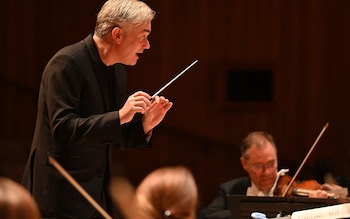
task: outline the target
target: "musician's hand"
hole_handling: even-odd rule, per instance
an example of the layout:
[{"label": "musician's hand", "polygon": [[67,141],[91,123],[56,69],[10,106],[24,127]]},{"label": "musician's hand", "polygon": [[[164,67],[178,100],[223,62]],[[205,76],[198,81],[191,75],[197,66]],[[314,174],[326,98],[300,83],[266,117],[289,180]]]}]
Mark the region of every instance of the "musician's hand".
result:
[{"label": "musician's hand", "polygon": [[348,195],[348,189],[346,188],[344,188],[338,185],[334,184],[332,184],[326,183],[322,185],[322,189],[328,192],[334,193],[337,198],[346,198]]},{"label": "musician's hand", "polygon": [[152,101],[151,104],[146,110],[144,114],[143,121],[143,126],[145,134],[149,132],[162,121],[169,109],[172,107],[173,103],[171,102],[167,99],[163,97],[155,96]]},{"label": "musician's hand", "polygon": [[144,92],[140,91],[139,91],[129,96],[126,102],[123,107],[119,110],[120,124],[122,124],[130,122],[135,114],[136,113],[138,113],[145,114],[146,110],[151,106],[151,102],[150,100],[151,96]]},{"label": "musician's hand", "polygon": [[311,198],[328,198],[328,193],[326,191],[322,190],[311,190],[309,193],[308,197]]}]

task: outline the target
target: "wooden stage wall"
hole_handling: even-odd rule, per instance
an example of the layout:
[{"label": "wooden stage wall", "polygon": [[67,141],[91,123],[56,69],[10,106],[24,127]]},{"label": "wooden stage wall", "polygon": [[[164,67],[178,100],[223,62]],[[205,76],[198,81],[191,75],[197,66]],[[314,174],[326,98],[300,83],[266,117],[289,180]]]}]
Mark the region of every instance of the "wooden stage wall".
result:
[{"label": "wooden stage wall", "polygon": [[[325,124],[329,121],[329,127],[307,162],[299,177],[315,177],[314,165],[322,158],[331,162],[335,175],[350,175],[348,160],[350,128],[350,104],[348,100],[350,75],[350,0],[222,0],[169,0],[163,1],[145,0],[158,13],[152,24],[151,49],[143,54],[135,67],[127,67],[130,93],[140,89],[153,93],[194,59],[199,59],[199,63],[162,93],[174,102],[174,106],[160,126],[155,131],[155,146],[149,150],[122,152],[113,150],[113,167],[115,172],[126,174],[136,185],[149,171],[161,166],[179,164],[189,166],[195,175],[200,190],[201,206],[207,205],[216,193],[219,183],[244,174],[239,163],[239,142],[250,131],[263,130],[272,133],[277,140],[280,165],[295,171]],[[35,123],[37,98],[42,70],[49,59],[61,47],[78,41],[94,30],[95,16],[102,5],[102,0],[88,2],[79,0],[1,1],[0,6],[2,30],[1,39],[3,51],[0,63],[2,67],[0,77],[0,130],[0,172],[16,180],[20,180],[30,145]],[[238,101],[228,98],[232,86],[227,79],[232,71],[268,72],[270,99],[263,101]],[[261,84],[256,82],[241,88],[249,91]]]}]

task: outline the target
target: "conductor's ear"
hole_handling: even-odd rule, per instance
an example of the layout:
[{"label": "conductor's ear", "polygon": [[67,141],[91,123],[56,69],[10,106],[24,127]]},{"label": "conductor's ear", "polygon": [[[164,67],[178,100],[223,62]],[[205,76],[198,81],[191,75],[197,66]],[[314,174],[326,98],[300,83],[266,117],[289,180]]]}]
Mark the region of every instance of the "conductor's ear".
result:
[{"label": "conductor's ear", "polygon": [[119,43],[121,39],[123,34],[123,30],[119,27],[116,27],[112,29],[112,32],[111,30],[113,40],[114,40],[118,43]]}]

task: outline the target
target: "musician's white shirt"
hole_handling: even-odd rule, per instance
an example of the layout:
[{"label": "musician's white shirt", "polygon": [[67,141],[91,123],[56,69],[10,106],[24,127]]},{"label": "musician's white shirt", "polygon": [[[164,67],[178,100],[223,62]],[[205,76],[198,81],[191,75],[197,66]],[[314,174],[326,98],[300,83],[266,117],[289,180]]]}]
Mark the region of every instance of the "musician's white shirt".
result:
[{"label": "musician's white shirt", "polygon": [[252,181],[251,184],[253,186],[249,187],[248,188],[246,194],[248,196],[270,196],[270,197],[274,196],[274,191],[280,176],[282,176],[290,170],[288,169],[282,169],[278,171],[276,175],[277,175],[276,179],[273,185],[269,191],[267,192],[260,191],[254,183]]},{"label": "musician's white shirt", "polygon": [[267,192],[260,191],[252,181],[252,186],[250,187],[248,187],[246,194],[248,196],[273,196],[273,188],[272,188]]}]

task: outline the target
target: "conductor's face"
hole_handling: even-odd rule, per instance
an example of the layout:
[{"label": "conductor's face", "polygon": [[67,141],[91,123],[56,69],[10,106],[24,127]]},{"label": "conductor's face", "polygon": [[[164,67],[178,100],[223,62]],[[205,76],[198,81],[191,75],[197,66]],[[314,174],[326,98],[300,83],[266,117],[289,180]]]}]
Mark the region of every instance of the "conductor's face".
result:
[{"label": "conductor's face", "polygon": [[250,177],[253,183],[257,186],[259,190],[266,192],[272,187],[276,179],[277,175],[277,156],[275,148],[271,145],[268,141],[264,147],[252,147],[247,151],[248,159],[241,157],[241,162],[244,169]]},{"label": "conductor's face", "polygon": [[139,55],[143,53],[145,49],[150,49],[150,44],[148,38],[149,35],[151,31],[151,22],[146,22],[144,25],[131,28],[124,30],[121,31],[122,34],[120,46],[121,50],[120,49],[122,59],[121,63],[132,66],[136,64],[139,57]]}]

